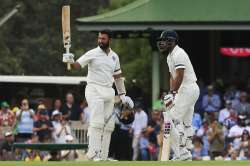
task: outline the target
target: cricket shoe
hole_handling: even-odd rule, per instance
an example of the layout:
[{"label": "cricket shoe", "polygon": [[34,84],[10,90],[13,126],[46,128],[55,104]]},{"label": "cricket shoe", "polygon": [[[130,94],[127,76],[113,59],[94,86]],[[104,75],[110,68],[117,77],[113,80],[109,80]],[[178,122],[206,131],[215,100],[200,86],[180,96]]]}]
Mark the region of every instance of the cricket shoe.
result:
[{"label": "cricket shoe", "polygon": [[99,161],[103,161],[103,159],[101,158],[96,155],[90,158],[87,156],[88,161],[93,161],[98,162]]},{"label": "cricket shoe", "polygon": [[192,161],[192,153],[191,155],[190,151],[187,152],[183,154],[181,154],[180,159],[180,161]]},{"label": "cricket shoe", "polygon": [[101,161],[105,161],[100,158],[96,157],[95,158],[89,159],[87,160],[90,161],[98,162]]},{"label": "cricket shoe", "polygon": [[119,160],[117,160],[112,158],[108,158],[104,161],[109,161],[114,162]]},{"label": "cricket shoe", "polygon": [[185,152],[187,153],[184,153],[179,157],[174,156],[171,160],[172,161],[192,161],[192,156],[190,152]]}]

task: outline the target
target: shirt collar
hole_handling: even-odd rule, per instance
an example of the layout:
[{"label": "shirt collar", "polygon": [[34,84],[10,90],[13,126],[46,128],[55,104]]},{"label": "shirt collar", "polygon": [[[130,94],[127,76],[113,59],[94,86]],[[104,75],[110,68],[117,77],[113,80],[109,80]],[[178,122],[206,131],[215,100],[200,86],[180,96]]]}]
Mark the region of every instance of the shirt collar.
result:
[{"label": "shirt collar", "polygon": [[[101,49],[100,46],[97,46],[98,50],[101,51],[101,52],[106,54],[106,52]],[[113,53],[112,52],[112,49],[110,47],[110,51],[109,54]]]},{"label": "shirt collar", "polygon": [[176,45],[173,50],[169,53],[169,55],[173,55],[179,48],[179,47],[180,46]]}]

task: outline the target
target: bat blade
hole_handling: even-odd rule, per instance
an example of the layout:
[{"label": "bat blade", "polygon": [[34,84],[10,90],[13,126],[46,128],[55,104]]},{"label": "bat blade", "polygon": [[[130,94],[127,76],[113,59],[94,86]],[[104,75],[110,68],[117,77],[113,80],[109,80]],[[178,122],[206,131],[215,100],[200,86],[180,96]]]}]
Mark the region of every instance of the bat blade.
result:
[{"label": "bat blade", "polygon": [[71,40],[70,25],[70,6],[66,5],[68,6],[63,6],[62,9],[62,25],[63,39],[64,47],[68,46],[69,45],[70,45]]},{"label": "bat blade", "polygon": [[[69,49],[71,46],[71,41],[70,24],[70,6],[68,5],[62,7],[62,28],[63,40],[64,48],[66,49],[66,53],[69,53]],[[71,68],[70,64],[68,62],[67,64],[67,69],[70,70]]]},{"label": "bat blade", "polygon": [[168,161],[170,156],[170,140],[171,124],[171,118],[170,120],[168,116],[164,116],[164,124],[163,139],[162,145],[161,156],[160,160],[163,161]]},{"label": "bat blade", "polygon": [[161,152],[161,161],[168,161],[170,156],[170,139],[168,136],[167,138],[163,137],[162,154]]}]

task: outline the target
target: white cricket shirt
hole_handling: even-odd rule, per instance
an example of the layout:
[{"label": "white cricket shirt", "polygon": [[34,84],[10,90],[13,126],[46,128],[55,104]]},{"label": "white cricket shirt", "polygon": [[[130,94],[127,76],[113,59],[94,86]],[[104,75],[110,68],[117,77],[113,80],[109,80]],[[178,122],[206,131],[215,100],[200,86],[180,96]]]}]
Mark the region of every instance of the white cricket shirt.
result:
[{"label": "white cricket shirt", "polygon": [[103,86],[112,87],[114,80],[113,75],[120,74],[121,72],[120,66],[119,59],[118,55],[113,51],[110,48],[110,51],[107,55],[106,51],[105,53],[99,46],[87,52],[78,59],[77,61],[81,66],[82,68],[87,65],[88,65],[88,69],[87,82],[89,84],[95,84]]},{"label": "white cricket shirt", "polygon": [[181,48],[177,45],[175,47],[169,55],[168,54],[167,61],[169,69],[170,72],[173,78],[177,77],[176,76],[176,69],[182,68],[186,69],[184,71],[184,77],[181,86],[189,84],[194,83],[197,81],[197,78],[190,60],[186,52]]}]

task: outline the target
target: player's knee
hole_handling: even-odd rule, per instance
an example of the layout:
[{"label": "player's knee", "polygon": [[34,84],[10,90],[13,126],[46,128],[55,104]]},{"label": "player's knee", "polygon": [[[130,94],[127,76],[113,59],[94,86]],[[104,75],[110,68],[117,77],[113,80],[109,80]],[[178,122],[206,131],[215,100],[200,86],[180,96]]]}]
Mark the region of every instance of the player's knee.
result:
[{"label": "player's knee", "polygon": [[101,133],[103,130],[103,125],[96,123],[93,124],[93,123],[89,125],[88,130],[88,136],[92,135],[90,134],[94,132],[97,133]]},{"label": "player's knee", "polygon": [[109,132],[113,132],[114,130],[115,125],[111,123],[109,124],[104,127],[104,131]]}]

